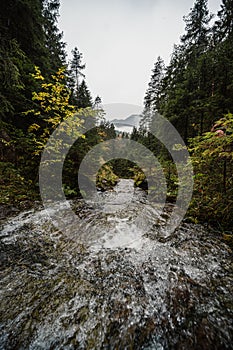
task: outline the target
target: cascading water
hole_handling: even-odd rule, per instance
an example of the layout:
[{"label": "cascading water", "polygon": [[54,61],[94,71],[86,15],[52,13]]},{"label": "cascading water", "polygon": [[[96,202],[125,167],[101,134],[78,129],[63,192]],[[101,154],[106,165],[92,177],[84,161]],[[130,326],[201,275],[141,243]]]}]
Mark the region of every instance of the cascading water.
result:
[{"label": "cascading water", "polygon": [[[166,225],[166,216],[169,216],[169,205],[161,216],[155,206],[146,204],[143,191],[133,189],[132,180],[122,180],[112,193],[102,194],[101,208],[89,206],[80,200],[74,201],[72,205],[78,216],[80,225],[72,229],[69,237],[55,228],[43,209],[24,212],[3,222],[0,237],[1,261],[2,267],[1,271],[0,349],[28,349],[32,350],[47,349],[191,349],[233,349],[233,338],[232,263],[230,249],[215,235],[200,225],[183,223],[169,239],[163,239],[160,228]],[[144,209],[141,221],[136,220]]]}]

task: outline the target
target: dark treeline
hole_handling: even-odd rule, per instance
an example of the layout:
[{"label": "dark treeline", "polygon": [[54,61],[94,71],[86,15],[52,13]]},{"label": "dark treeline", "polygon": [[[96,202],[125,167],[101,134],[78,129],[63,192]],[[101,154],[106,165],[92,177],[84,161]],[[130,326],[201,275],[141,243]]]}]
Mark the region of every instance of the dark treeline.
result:
[{"label": "dark treeline", "polygon": [[153,127],[153,115],[158,112],[170,120],[180,133],[185,141],[194,136],[201,135],[205,132],[210,130],[215,121],[219,119],[226,114],[233,111],[233,1],[229,0],[223,0],[220,11],[218,13],[213,24],[213,16],[209,14],[207,6],[207,0],[197,0],[188,16],[183,17],[186,24],[186,33],[181,37],[180,44],[175,45],[169,65],[166,68],[163,61],[159,56],[156,62],[153,69],[151,78],[144,102],[144,107],[143,119],[141,125],[148,127]]},{"label": "dark treeline", "polygon": [[67,194],[77,194],[78,190],[73,180],[83,156],[92,146],[100,141],[109,137],[115,137],[114,126],[104,120],[100,97],[92,98],[85,79],[83,57],[76,46],[72,51],[72,59],[68,62],[65,44],[62,40],[63,34],[58,30],[57,22],[60,7],[59,0],[3,0],[1,4],[0,21],[0,159],[1,203],[17,204],[26,199],[36,199],[38,192],[38,170],[41,153],[52,132],[62,121],[76,113],[80,113],[80,125],[83,114],[93,116],[93,125],[97,127],[89,132],[85,139],[79,140],[72,148],[66,160],[64,167],[64,189]]},{"label": "dark treeline", "polygon": [[155,62],[147,91],[144,100],[144,110],[139,130],[134,129],[132,139],[139,141],[148,147],[160,157],[164,165],[167,176],[170,193],[176,194],[176,172],[169,156],[153,135],[154,127],[158,113],[168,119],[179,132],[189,149],[192,157],[195,174],[195,184],[193,198],[190,209],[190,216],[196,221],[200,219],[207,221],[218,227],[224,227],[231,230],[233,222],[233,161],[233,101],[233,0],[223,0],[219,12],[214,16],[209,13],[207,0],[196,0],[189,14],[183,18],[186,24],[185,32],[180,39],[180,43],[174,47],[170,62],[166,67],[161,57]]}]

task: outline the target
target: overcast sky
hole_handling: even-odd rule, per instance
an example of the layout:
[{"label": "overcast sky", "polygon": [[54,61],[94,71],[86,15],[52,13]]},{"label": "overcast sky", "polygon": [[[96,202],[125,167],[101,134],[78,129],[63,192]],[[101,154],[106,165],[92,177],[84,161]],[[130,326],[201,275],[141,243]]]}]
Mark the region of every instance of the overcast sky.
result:
[{"label": "overcast sky", "polygon": [[[193,0],[91,0],[61,0],[59,27],[64,33],[64,40],[67,44],[67,51],[70,52],[76,45],[83,54],[83,60],[86,64],[86,80],[93,97],[99,94],[104,104],[117,103],[125,103],[141,106],[154,63],[159,55],[168,63],[171,55],[174,43],[178,43],[180,37],[184,31],[183,16],[188,14],[193,4]],[[221,0],[209,0],[209,7],[211,12],[216,13],[220,6]]]}]

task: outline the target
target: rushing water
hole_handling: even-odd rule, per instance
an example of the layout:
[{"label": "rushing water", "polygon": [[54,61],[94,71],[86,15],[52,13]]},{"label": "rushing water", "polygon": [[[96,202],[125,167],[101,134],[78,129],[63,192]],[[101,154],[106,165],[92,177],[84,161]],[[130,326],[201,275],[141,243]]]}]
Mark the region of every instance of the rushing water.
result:
[{"label": "rushing water", "polygon": [[146,204],[143,191],[134,190],[130,180],[122,180],[114,192],[102,195],[101,208],[85,204],[81,200],[71,203],[79,218],[79,225],[70,231],[70,237],[59,231],[47,216],[44,209],[30,210],[2,222],[2,228],[0,236],[1,260],[1,267],[0,349],[28,349],[32,350],[53,349],[154,349],[158,350],[167,349],[233,349],[233,335],[232,266],[231,253],[228,247],[222,243],[220,238],[199,225],[183,223],[172,236],[165,239],[161,234],[161,227],[165,227],[167,218],[172,207],[168,206],[162,215],[156,207]]}]

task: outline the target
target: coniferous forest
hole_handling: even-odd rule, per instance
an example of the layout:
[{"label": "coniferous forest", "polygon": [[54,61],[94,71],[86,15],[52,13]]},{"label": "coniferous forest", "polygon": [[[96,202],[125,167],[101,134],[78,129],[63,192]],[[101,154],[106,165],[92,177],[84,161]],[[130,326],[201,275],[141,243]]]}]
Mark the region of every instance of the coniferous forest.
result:
[{"label": "coniferous forest", "polygon": [[[66,45],[58,28],[59,0],[1,0],[0,30],[0,171],[1,193],[0,198],[3,205],[23,208],[30,202],[39,200],[38,171],[41,153],[50,135],[62,121],[77,113],[81,115],[87,114],[93,116],[95,127],[76,142],[69,153],[64,166],[63,186],[66,196],[79,196],[79,190],[76,181],[79,165],[85,154],[96,144],[102,141],[116,137],[114,126],[104,118],[104,113],[101,108],[101,98],[91,96],[85,76],[85,63],[77,46],[72,51],[72,59],[67,59]],[[168,197],[172,202],[177,190],[177,175],[175,166],[164,148],[152,134],[157,114],[161,114],[173,124],[184,140],[191,154],[194,170],[194,193],[187,216],[192,222],[204,222],[223,232],[225,239],[232,240],[233,210],[233,0],[222,0],[220,11],[214,16],[209,12],[207,0],[195,0],[190,13],[185,16],[185,32],[180,38],[180,42],[174,46],[169,65],[165,65],[162,58],[158,57],[154,65],[144,100],[144,108],[139,128],[133,130],[130,138],[146,146],[159,158],[166,174],[168,185]],[[135,168],[133,172],[128,163],[113,161],[106,165],[102,174],[105,178],[105,186],[114,186],[118,177],[133,177],[139,186],[145,180],[141,172]],[[101,174],[98,180],[101,186]]]},{"label": "coniferous forest", "polygon": [[213,19],[208,9],[208,0],[196,0],[189,14],[184,17],[185,25],[185,33],[181,36],[179,44],[174,46],[170,62],[166,67],[161,57],[156,60],[144,100],[144,110],[139,130],[134,130],[132,138],[145,144],[160,155],[167,171],[168,186],[171,192],[176,190],[174,186],[176,175],[170,160],[163,152],[160,145],[153,138],[152,131],[158,112],[171,122],[179,132],[188,147],[191,156],[194,169],[194,190],[192,202],[189,211],[190,217],[196,221],[200,220],[211,223],[214,227],[232,230],[233,198],[233,92],[233,2],[229,0],[222,0],[221,9]]},{"label": "coniferous forest", "polygon": [[70,153],[66,163],[66,171],[64,189],[67,195],[77,195],[77,187],[69,177],[70,165],[72,161],[72,172],[85,154],[94,144],[107,137],[116,137],[113,125],[105,121],[100,111],[101,99],[98,95],[93,99],[88,88],[84,73],[85,65],[82,61],[82,55],[76,46],[72,51],[72,59],[68,61],[65,44],[62,40],[62,35],[59,31],[57,24],[59,13],[59,0],[40,0],[10,1],[6,0],[1,3],[1,16],[0,21],[1,39],[0,48],[1,52],[0,61],[1,69],[0,114],[1,118],[0,139],[1,161],[0,165],[1,179],[1,203],[18,205],[32,198],[39,198],[38,177],[38,170],[41,153],[49,137],[60,122],[78,112],[82,115],[85,108],[87,114],[92,115],[98,128],[89,133],[87,137],[79,142]]},{"label": "coniferous forest", "polygon": [[[0,350],[104,350],[108,349],[155,350],[233,350],[233,306],[232,297],[233,275],[232,266],[233,228],[233,0],[222,0],[220,10],[214,16],[209,13],[207,0],[193,0],[193,8],[184,16],[185,30],[172,52],[170,62],[166,65],[160,56],[155,61],[145,94],[142,114],[131,116],[140,121],[131,133],[121,132],[107,119],[102,102],[103,95],[91,96],[84,55],[80,50],[79,43],[68,53],[58,23],[60,0],[1,0],[0,13],[0,264],[1,268],[0,339]],[[137,70],[132,84],[137,85]]]}]

